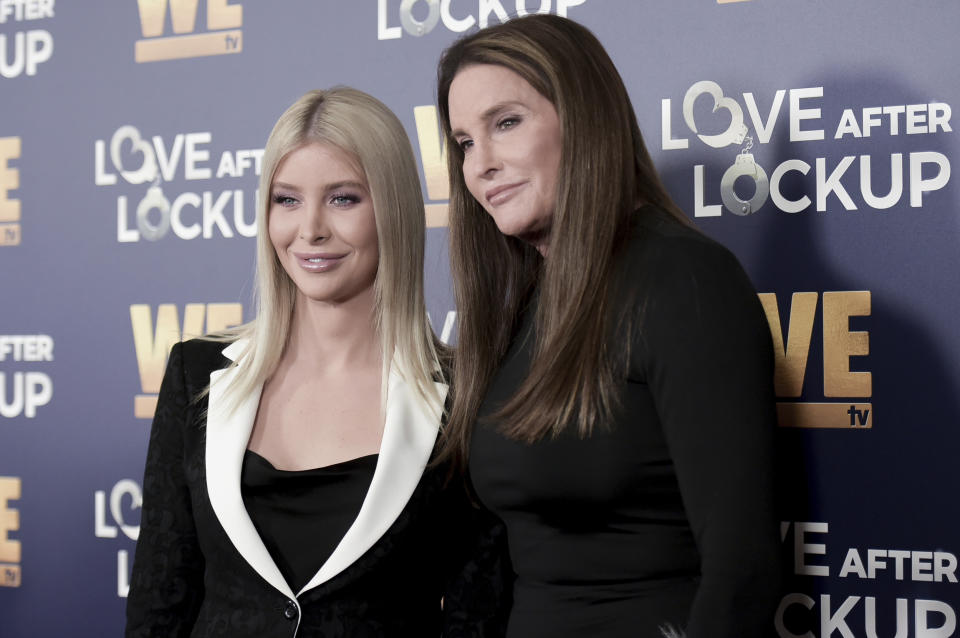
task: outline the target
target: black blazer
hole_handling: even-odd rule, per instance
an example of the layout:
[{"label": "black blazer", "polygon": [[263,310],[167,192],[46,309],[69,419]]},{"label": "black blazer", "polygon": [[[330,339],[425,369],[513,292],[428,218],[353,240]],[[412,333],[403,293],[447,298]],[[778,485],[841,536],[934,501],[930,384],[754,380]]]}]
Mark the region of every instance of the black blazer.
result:
[{"label": "black blazer", "polygon": [[[170,355],[151,432],[143,486],[143,510],[127,606],[126,637],[340,637],[498,636],[504,632],[510,573],[504,529],[491,514],[472,507],[461,486],[444,486],[445,469],[426,467],[438,434],[440,410],[429,416],[416,401],[412,389],[395,373],[390,374],[384,433],[375,473],[357,518],[323,566],[299,593],[291,590],[266,549],[244,507],[240,490],[241,466],[263,388],[251,393],[231,414],[224,410],[223,389],[238,368],[225,368],[244,350],[244,341],[225,344],[195,340],[175,345]],[[210,383],[209,397],[194,399]]]}]

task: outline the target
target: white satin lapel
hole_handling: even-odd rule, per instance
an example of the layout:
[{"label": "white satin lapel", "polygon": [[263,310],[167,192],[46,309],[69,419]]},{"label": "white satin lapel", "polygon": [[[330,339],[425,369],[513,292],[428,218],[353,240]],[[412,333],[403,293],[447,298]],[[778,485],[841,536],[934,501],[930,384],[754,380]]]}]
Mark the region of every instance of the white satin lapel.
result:
[{"label": "white satin lapel", "polygon": [[[292,599],[294,595],[263,543],[245,508],[241,493],[241,472],[243,460],[260,401],[262,386],[257,388],[241,401],[232,413],[227,413],[223,393],[238,372],[237,367],[211,372],[206,431],[205,463],[208,496],[216,516],[236,549],[258,574],[274,587]],[[238,340],[223,350],[223,355],[232,360],[242,351],[246,343]]]},{"label": "white satin lapel", "polygon": [[413,390],[396,371],[390,370],[384,429],[379,456],[371,483],[357,517],[329,558],[315,575],[304,587],[300,593],[326,582],[347,568],[379,540],[396,520],[409,500],[419,482],[434,446],[439,428],[442,406],[447,390],[447,385],[436,383],[441,403],[432,406],[428,415]]}]

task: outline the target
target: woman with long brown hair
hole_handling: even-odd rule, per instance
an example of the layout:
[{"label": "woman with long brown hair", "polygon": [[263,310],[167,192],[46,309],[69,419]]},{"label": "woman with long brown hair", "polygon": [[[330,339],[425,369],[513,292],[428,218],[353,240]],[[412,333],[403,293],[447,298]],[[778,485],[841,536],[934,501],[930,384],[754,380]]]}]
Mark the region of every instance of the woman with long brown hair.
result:
[{"label": "woman with long brown hair", "polygon": [[587,29],[565,18],[536,14],[484,29],[455,42],[443,55],[438,70],[438,104],[447,145],[451,185],[450,214],[451,262],[460,323],[445,452],[463,470],[468,463],[477,496],[505,520],[516,578],[508,636],[526,638],[575,636],[642,637],[685,632],[688,638],[748,638],[769,633],[778,580],[778,546],[772,494],[772,445],[775,422],[771,339],[762,309],[748,278],[732,253],[692,228],[663,187],[645,148],[624,83],[602,46]]}]

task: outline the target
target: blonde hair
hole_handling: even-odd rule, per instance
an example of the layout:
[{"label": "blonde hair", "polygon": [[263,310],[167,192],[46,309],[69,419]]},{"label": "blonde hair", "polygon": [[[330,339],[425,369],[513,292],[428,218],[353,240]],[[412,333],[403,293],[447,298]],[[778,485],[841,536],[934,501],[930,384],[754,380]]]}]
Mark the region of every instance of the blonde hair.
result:
[{"label": "blonde hair", "polygon": [[382,103],[368,94],[345,86],[307,92],[283,113],[272,130],[263,153],[256,215],[258,231],[257,240],[256,319],[214,338],[221,340],[247,338],[247,344],[232,366],[242,365],[225,393],[228,406],[235,407],[244,396],[268,379],[276,368],[289,337],[297,288],[279,261],[266,229],[271,187],[278,165],[289,153],[306,144],[317,142],[335,147],[347,153],[365,176],[374,207],[380,260],[375,281],[375,324],[383,358],[383,397],[385,401],[391,365],[416,391],[426,407],[440,401],[433,380],[438,370],[439,346],[426,315],[423,280],[425,226],[423,199],[412,147],[400,120]]}]

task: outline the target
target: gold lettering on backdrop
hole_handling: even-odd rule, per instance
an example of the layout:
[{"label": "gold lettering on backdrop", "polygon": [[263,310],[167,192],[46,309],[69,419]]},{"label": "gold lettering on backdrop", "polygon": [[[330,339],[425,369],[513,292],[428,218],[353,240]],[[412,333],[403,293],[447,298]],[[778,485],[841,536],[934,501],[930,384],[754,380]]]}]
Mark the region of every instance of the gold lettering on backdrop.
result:
[{"label": "gold lettering on backdrop", "polygon": [[[199,0],[137,0],[140,15],[142,39],[135,42],[135,59],[137,63],[235,53],[242,51],[242,5],[229,4],[228,0],[206,0],[207,26],[208,32],[195,34]],[[174,35],[163,37],[168,6]]]},{"label": "gold lettering on backdrop", "polygon": [[[869,355],[869,332],[849,330],[850,316],[869,316],[871,312],[871,293],[867,291],[831,291],[823,293],[822,327],[823,343],[823,396],[831,398],[868,398],[872,396],[872,378],[870,372],[855,372],[850,370],[850,357]],[[789,323],[784,336],[776,295],[772,293],[758,294],[770,327],[775,355],[774,387],[779,398],[798,398],[802,395],[819,295],[815,292],[797,292],[792,295]],[[851,402],[781,402],[777,406],[779,425],[786,427],[817,428],[871,428],[873,423],[873,408],[871,403]]]},{"label": "gold lettering on backdrop", "polygon": [[242,322],[242,305],[238,303],[212,303],[207,305],[207,324],[206,329],[208,333],[216,332],[240,325]]},{"label": "gold lettering on backdrop", "polygon": [[20,187],[19,169],[9,167],[9,161],[20,157],[21,151],[21,139],[17,137],[0,138],[0,246],[13,245],[18,245],[20,241],[21,202],[17,199],[10,197],[9,192]]},{"label": "gold lettering on backdrop", "polygon": [[19,587],[21,580],[20,576],[21,546],[20,541],[9,537],[10,533],[20,529],[20,519],[18,510],[9,506],[11,501],[21,499],[21,479],[14,477],[6,477],[0,476],[0,586]]},{"label": "gold lettering on backdrop", "polygon": [[440,135],[439,122],[436,107],[432,106],[419,106],[414,108],[414,113],[428,196],[432,200],[444,200],[449,199],[449,184],[447,172],[446,148]]},{"label": "gold lettering on backdrop", "polygon": [[242,27],[242,6],[228,4],[227,0],[208,0],[207,7],[207,30],[233,29]]},{"label": "gold lettering on backdrop", "polygon": [[[167,12],[168,0],[138,0],[142,34],[144,38],[162,36],[164,32],[164,25]],[[198,0],[169,0],[172,27],[174,33],[179,34],[190,33],[194,31],[196,19]]]},{"label": "gold lettering on backdrop", "polygon": [[0,246],[8,246],[19,245],[21,241],[21,229],[19,224],[0,224]]},{"label": "gold lettering on backdrop", "polygon": [[831,429],[872,428],[872,403],[820,403],[778,402],[777,407],[778,421],[781,426],[788,427],[819,429]]},{"label": "gold lettering on backdrop", "polygon": [[426,227],[430,228],[445,227],[449,225],[449,211],[447,203],[438,204],[432,203],[425,203],[425,210]]},{"label": "gold lettering on backdrop", "polygon": [[801,395],[812,335],[818,296],[816,292],[793,293],[792,299],[786,344],[784,347],[784,340],[776,297],[773,293],[764,293],[759,296],[768,320],[774,345],[775,363],[775,386],[777,397],[797,397]]},{"label": "gold lettering on backdrop", "polygon": [[[435,106],[416,106],[414,110],[418,141],[423,168],[428,199],[433,200],[449,200],[449,182],[447,168],[446,148],[440,133],[437,111]],[[448,225],[448,203],[425,203],[426,227],[444,227]]]},{"label": "gold lettering on backdrop", "polygon": [[206,333],[216,332],[242,324],[242,306],[238,303],[191,303],[184,307],[182,333],[177,308],[175,304],[161,304],[157,308],[156,328],[151,320],[151,307],[146,304],[131,304],[130,311],[135,350],[143,394],[136,395],[134,401],[134,417],[139,418],[152,418],[169,353],[175,343],[205,334],[204,329],[204,319],[206,315]]},{"label": "gold lettering on backdrop", "polygon": [[824,396],[829,397],[868,397],[872,395],[872,377],[870,372],[850,372],[850,356],[864,356],[869,354],[869,333],[865,331],[852,332],[849,328],[849,317],[854,316],[868,316],[871,312],[871,293],[867,291],[848,291],[844,292],[824,292],[823,297],[824,380]]}]

